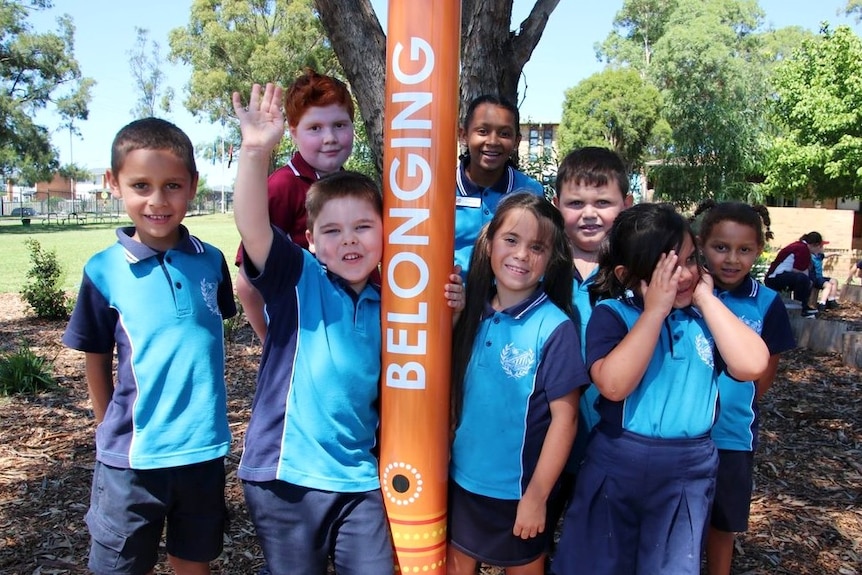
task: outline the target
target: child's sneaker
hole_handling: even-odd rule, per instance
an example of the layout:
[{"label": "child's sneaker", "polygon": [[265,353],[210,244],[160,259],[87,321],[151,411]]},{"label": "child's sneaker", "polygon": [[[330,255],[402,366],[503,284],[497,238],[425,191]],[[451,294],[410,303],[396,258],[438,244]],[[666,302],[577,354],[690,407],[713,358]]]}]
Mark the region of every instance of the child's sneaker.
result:
[{"label": "child's sneaker", "polygon": [[818,302],[817,307],[817,312],[822,312],[826,310],[827,308],[827,304]]},{"label": "child's sneaker", "polygon": [[827,309],[836,309],[840,308],[840,304],[835,300],[828,300],[825,305],[826,310]]}]

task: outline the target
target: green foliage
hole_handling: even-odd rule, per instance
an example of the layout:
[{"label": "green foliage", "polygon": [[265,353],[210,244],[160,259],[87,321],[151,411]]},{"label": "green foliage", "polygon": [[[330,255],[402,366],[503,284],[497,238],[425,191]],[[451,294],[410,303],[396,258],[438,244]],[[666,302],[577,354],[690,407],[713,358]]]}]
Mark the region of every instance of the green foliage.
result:
[{"label": "green foliage", "polygon": [[157,116],[159,110],[170,113],[174,92],[172,87],[164,85],[166,78],[165,74],[162,70],[163,60],[159,43],[149,39],[149,31],[135,26],[136,38],[134,46],[128,53],[130,69],[138,95],[135,107],[131,112],[135,118],[143,118]]},{"label": "green foliage", "polygon": [[70,303],[63,290],[59,287],[62,273],[57,257],[56,252],[43,250],[38,241],[34,239],[26,239],[25,243],[30,253],[31,267],[27,274],[28,280],[22,291],[23,298],[30,306],[39,318],[50,319],[66,319],[69,314]]},{"label": "green foliage", "polygon": [[237,337],[241,329],[246,323],[246,319],[244,314],[242,305],[239,299],[235,297],[235,303],[237,310],[236,315],[223,321],[223,331],[225,341],[229,343],[236,343]]},{"label": "green foliage", "polygon": [[643,79],[639,73],[632,68],[609,68],[591,76],[566,92],[559,132],[559,147],[563,155],[576,148],[591,145],[613,148],[626,160],[630,167],[641,166],[655,127],[660,118],[661,96],[657,88]]},{"label": "green foliage", "polygon": [[771,142],[764,186],[769,193],[824,197],[859,197],[862,193],[862,84],[862,40],[847,27],[840,27],[833,31],[825,28],[818,37],[805,40],[799,50],[776,70],[774,82],[776,93],[773,109],[777,123],[782,129]]},{"label": "green foliage", "polygon": [[74,56],[74,26],[68,15],[58,18],[57,31],[52,33],[35,33],[27,19],[30,12],[51,6],[47,0],[16,1],[12,0],[0,0],[0,173],[7,176],[14,175],[28,182],[36,181],[49,175],[57,166],[56,152],[50,144],[50,130],[33,122],[38,111],[50,105],[67,121],[86,118],[88,114],[87,106],[93,81],[82,76]]},{"label": "green foliage", "polygon": [[862,0],[847,0],[844,10],[845,15],[851,16],[851,15],[855,17],[857,23],[862,22]]},{"label": "green foliage", "polygon": [[759,44],[751,35],[762,14],[753,2],[745,0],[681,0],[666,25],[665,34],[655,43],[655,58],[651,73],[664,97],[664,116],[672,128],[673,140],[671,151],[655,174],[657,195],[670,201],[685,202],[711,196],[720,199],[747,197],[750,187],[746,180],[759,163],[762,120],[764,116],[765,88],[759,67],[751,63]]},{"label": "green foliage", "polygon": [[319,20],[314,13],[312,0],[269,0],[257,2],[242,0],[193,0],[188,26],[171,30],[169,36],[170,60],[184,62],[192,67],[192,76],[186,90],[187,98],[184,103],[190,112],[207,116],[211,122],[224,123],[233,116],[231,94],[235,91],[247,93],[251,83],[276,82],[286,87],[307,65],[322,73],[332,73],[339,70],[335,56],[326,39]]},{"label": "green foliage", "polygon": [[55,387],[55,382],[52,373],[52,366],[51,362],[34,353],[23,341],[18,350],[0,355],[0,395],[8,396],[14,394],[35,394]]},{"label": "green foliage", "polygon": [[530,156],[521,159],[518,165],[519,170],[541,183],[544,189],[545,196],[548,200],[552,200],[555,195],[555,191],[557,168],[559,164],[557,154],[544,148],[541,156]]}]

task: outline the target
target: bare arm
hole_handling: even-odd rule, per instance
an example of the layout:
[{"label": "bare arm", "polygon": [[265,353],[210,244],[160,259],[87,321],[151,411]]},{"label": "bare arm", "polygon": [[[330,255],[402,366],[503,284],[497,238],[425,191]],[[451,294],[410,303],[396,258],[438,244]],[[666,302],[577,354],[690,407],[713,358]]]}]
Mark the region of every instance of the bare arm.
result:
[{"label": "bare arm", "polygon": [[246,255],[257,270],[262,272],[271,247],[273,236],[268,213],[267,180],[271,154],[283,137],[284,129],[284,116],[281,108],[282,92],[280,87],[268,83],[262,94],[260,85],[254,84],[252,88],[248,106],[243,108],[239,93],[233,93],[233,106],[240,123],[242,138],[234,195],[234,216]]},{"label": "bare arm", "polygon": [[112,397],[114,389],[112,374],[112,367],[113,353],[85,353],[85,369],[90,398],[97,424],[103,422],[107,407]]},{"label": "bare arm", "polygon": [[771,387],[774,381],[777,372],[780,356],[778,353],[770,356],[767,368],[761,377],[755,381],[756,389],[756,393],[755,398],[758,402]]},{"label": "bare arm", "polygon": [[703,270],[699,283],[695,288],[693,302],[700,310],[713,337],[716,347],[724,360],[729,374],[740,381],[757,381],[766,370],[770,355],[767,347],[760,335],[746,325],[714,295],[711,275]]},{"label": "bare arm", "polygon": [[546,522],[547,500],[565,465],[572,447],[577,429],[578,413],[579,391],[573,391],[563,397],[550,402],[551,422],[544,440],[539,458],[532,477],[518,505],[513,534],[523,539],[532,538],[544,531]]},{"label": "bare arm", "polygon": [[650,283],[642,282],[641,289],[644,299],[644,310],[629,332],[607,356],[594,362],[590,370],[591,378],[602,395],[612,401],[621,401],[630,395],[639,384],[648,366],[660,336],[661,330],[665,319],[672,309],[682,268],[677,267],[678,256],[672,251],[661,256],[652,275]]}]

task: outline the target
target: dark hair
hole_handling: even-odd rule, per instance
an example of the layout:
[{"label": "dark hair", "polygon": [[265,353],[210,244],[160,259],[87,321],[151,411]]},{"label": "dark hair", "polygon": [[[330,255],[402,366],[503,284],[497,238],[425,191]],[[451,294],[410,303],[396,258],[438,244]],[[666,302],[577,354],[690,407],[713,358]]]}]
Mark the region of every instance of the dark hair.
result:
[{"label": "dark hair", "polygon": [[[513,118],[513,129],[516,136],[520,135],[520,114],[517,106],[506,98],[490,94],[483,94],[476,97],[471,101],[466,110],[462,127],[465,132],[469,132],[469,128],[474,119],[476,110],[480,105],[487,104],[504,108],[512,114]],[[469,149],[460,155],[461,160],[469,158]],[[507,163],[513,167],[516,167],[510,157]]]},{"label": "dark hair", "polygon": [[355,110],[351,95],[345,83],[334,77],[320,74],[310,68],[305,68],[303,75],[297,77],[287,89],[284,96],[285,115],[289,126],[293,127],[297,126],[301,118],[310,107],[324,107],[332,105],[341,105],[346,109],[351,121],[354,121]]},{"label": "dark hair", "polygon": [[800,237],[800,241],[804,241],[806,244],[813,245],[822,244],[823,240],[822,236],[819,232],[813,231]]},{"label": "dark hair", "polygon": [[509,212],[516,210],[524,210],[530,213],[538,220],[540,233],[548,242],[551,252],[545,272],[542,287],[549,299],[578,324],[577,317],[573,304],[573,269],[571,248],[565,232],[563,219],[559,211],[546,198],[523,192],[508,194],[498,205],[494,217],[480,232],[475,243],[466,280],[466,296],[465,307],[455,327],[453,338],[452,371],[453,422],[457,422],[460,416],[463,393],[463,382],[472,353],[473,345],[487,303],[496,291],[495,280],[490,261],[490,246]]},{"label": "dark hair", "polygon": [[[649,282],[661,255],[673,250],[678,253],[687,235],[694,245],[695,238],[686,219],[676,211],[673,205],[665,203],[641,203],[622,211],[614,221],[608,236],[600,249],[596,279],[590,290],[592,299],[623,297],[627,289],[638,293],[641,281]],[[616,274],[615,269],[621,265],[625,270],[619,279]]]},{"label": "dark hair", "polygon": [[354,171],[342,170],[325,176],[312,184],[307,192],[305,205],[307,213],[307,228],[311,230],[316,219],[319,215],[326,203],[334,199],[349,197],[368,201],[377,213],[382,216],[382,194],[377,184],[372,179],[365,175]]},{"label": "dark hair", "polygon": [[592,186],[604,186],[616,181],[624,199],[629,195],[629,180],[625,165],[621,157],[614,151],[607,148],[592,146],[575,149],[564,157],[558,169],[555,187],[558,194],[563,185],[570,183]]},{"label": "dark hair", "polygon": [[766,242],[774,237],[770,229],[771,222],[768,210],[764,205],[751,205],[741,202],[732,201],[717,203],[711,199],[702,201],[694,213],[694,219],[703,214],[696,227],[696,232],[702,243],[708,239],[714,226],[724,221],[730,221],[753,228],[756,232],[757,244],[762,248]]},{"label": "dark hair", "polygon": [[192,177],[197,175],[196,163],[194,156],[194,148],[188,136],[182,130],[172,123],[162,119],[151,117],[134,121],[121,128],[114,138],[111,150],[111,170],[115,177],[121,170],[126,157],[130,152],[141,149],[169,151],[182,160]]}]

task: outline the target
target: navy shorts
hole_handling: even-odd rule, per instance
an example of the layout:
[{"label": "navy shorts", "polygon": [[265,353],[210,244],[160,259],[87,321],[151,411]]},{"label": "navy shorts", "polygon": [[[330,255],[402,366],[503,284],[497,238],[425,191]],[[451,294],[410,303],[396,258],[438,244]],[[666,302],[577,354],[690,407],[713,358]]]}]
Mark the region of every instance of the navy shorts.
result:
[{"label": "navy shorts", "polygon": [[604,432],[601,424],[587,447],[587,455],[579,473],[572,502],[566,513],[552,568],[554,574],[588,573],[592,575],[616,575],[624,573],[672,573],[676,575],[699,575],[702,545],[714,494],[716,469],[718,461],[715,445],[709,437],[686,439],[654,439],[627,432]]},{"label": "navy shorts", "polygon": [[157,564],[159,546],[164,526],[167,521],[166,548],[168,554],[187,561],[210,562],[221,554],[227,513],[224,500],[225,474],[223,457],[211,461],[182,467],[148,470],[117,468],[95,462],[90,507],[85,519],[91,536],[91,546],[88,566],[96,575],[115,574],[138,575],[148,573]]},{"label": "navy shorts", "polygon": [[483,496],[465,490],[454,481],[449,481],[448,526],[449,544],[474,559],[486,564],[501,567],[525,565],[534,561],[547,551],[554,531],[546,526],[545,531],[533,538],[523,539],[514,535],[513,530],[517,514],[518,500],[505,500]]},{"label": "navy shorts", "polygon": [[753,470],[754,452],[744,451],[719,450],[719,463],[716,486],[716,490],[711,517],[711,526],[718,530],[728,532],[747,532],[753,481]]},{"label": "navy shorts", "polygon": [[244,497],[271,575],[325,575],[328,559],[331,555],[338,575],[390,575],[395,571],[391,537],[380,490],[352,493],[321,491],[275,480],[266,482],[243,481]]}]

